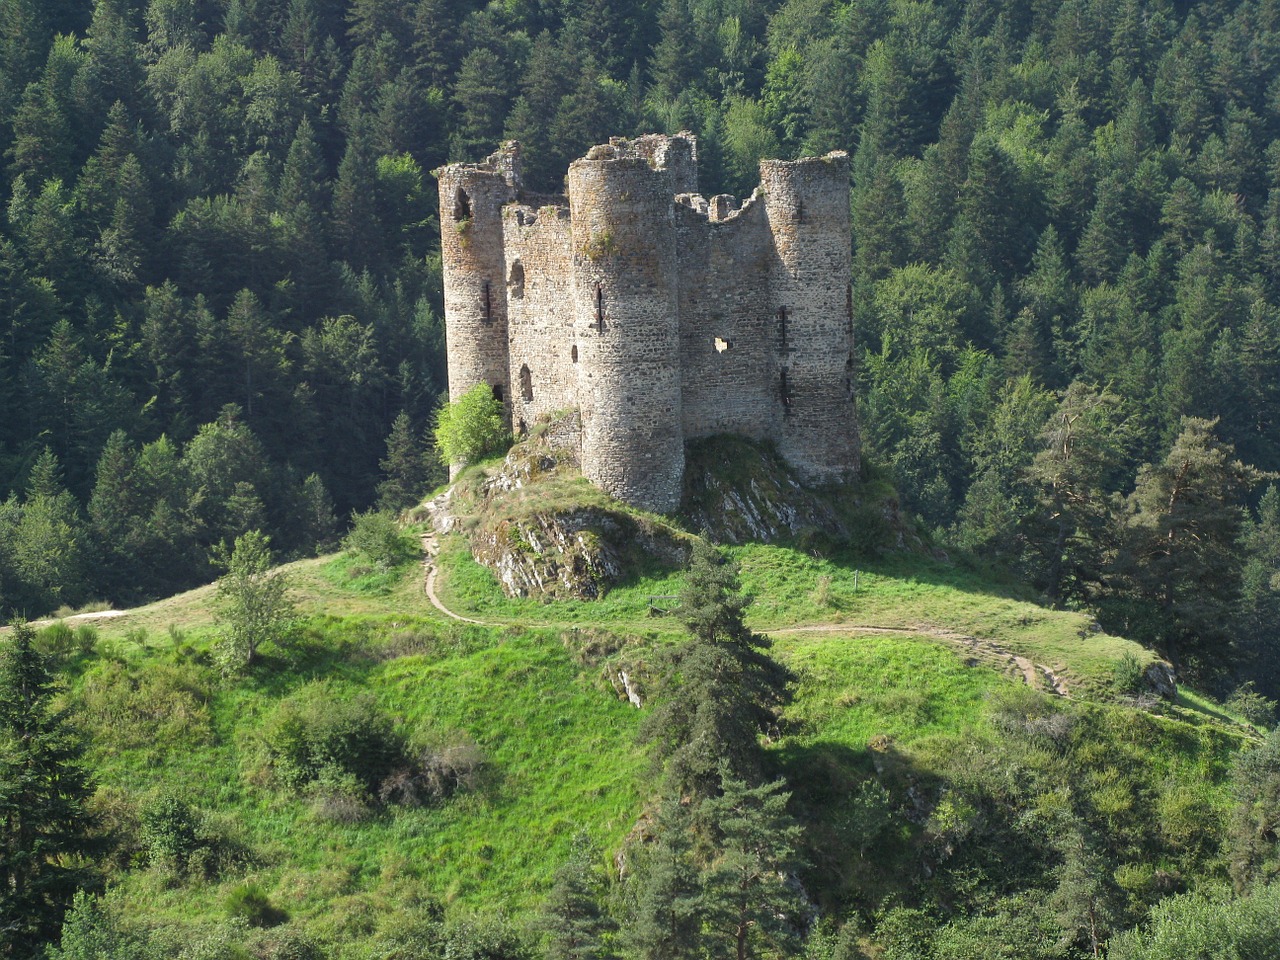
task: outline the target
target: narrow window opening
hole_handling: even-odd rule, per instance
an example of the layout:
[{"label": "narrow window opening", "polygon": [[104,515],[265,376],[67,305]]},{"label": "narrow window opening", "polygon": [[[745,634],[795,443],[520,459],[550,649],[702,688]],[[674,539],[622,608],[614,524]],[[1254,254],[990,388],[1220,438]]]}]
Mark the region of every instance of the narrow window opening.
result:
[{"label": "narrow window opening", "polygon": [[720,353],[723,353],[731,349],[733,345],[732,341],[716,337],[713,342],[715,350]]},{"label": "narrow window opening", "polygon": [[504,393],[502,385],[494,384],[491,389],[495,400],[501,403],[504,402]]},{"label": "narrow window opening", "polygon": [[779,331],[781,348],[784,353],[788,348],[788,309],[784,306],[778,308],[777,317],[779,324]]},{"label": "narrow window opening", "polygon": [[522,263],[517,259],[512,266],[508,283],[510,290],[510,294],[513,299],[523,299],[524,294],[525,272]]},{"label": "narrow window opening", "polygon": [[601,284],[597,284],[595,292],[595,320],[598,332],[604,333],[604,296]]},{"label": "narrow window opening", "polygon": [[518,421],[518,434],[521,436],[526,436],[528,432],[526,421],[522,418]]},{"label": "narrow window opening", "polygon": [[533,400],[533,390],[531,372],[527,365],[522,365],[519,375],[520,381],[522,398],[524,402],[529,402]]},{"label": "narrow window opening", "polygon": [[483,322],[489,325],[492,321],[492,307],[491,288],[490,283],[486,281],[483,287]]},{"label": "narrow window opening", "polygon": [[470,220],[472,214],[471,205],[469,195],[462,187],[458,187],[455,193],[453,215],[456,221]]},{"label": "narrow window opening", "polygon": [[803,199],[797,199],[795,216],[798,222],[803,221],[804,215],[804,206]]},{"label": "narrow window opening", "polygon": [[787,368],[783,367],[780,372],[779,390],[781,402],[784,408],[784,413],[789,414],[789,409],[791,402],[791,396],[790,387],[788,381],[788,372]]},{"label": "narrow window opening", "polygon": [[850,283],[846,288],[846,314],[850,325],[850,329],[852,329],[853,310],[853,299],[852,286]]},{"label": "narrow window opening", "polygon": [[571,349],[571,363],[578,363],[578,347],[574,344]]}]

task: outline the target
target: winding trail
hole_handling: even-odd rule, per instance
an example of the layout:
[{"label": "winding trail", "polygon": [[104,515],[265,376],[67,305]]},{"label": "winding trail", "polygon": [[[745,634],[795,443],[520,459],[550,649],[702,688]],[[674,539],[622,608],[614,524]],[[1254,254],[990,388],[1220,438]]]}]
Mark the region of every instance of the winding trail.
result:
[{"label": "winding trail", "polygon": [[[1068,683],[1048,667],[1016,654],[992,642],[977,637],[924,624],[906,627],[853,623],[819,623],[760,631],[772,635],[798,635],[810,633],[859,633],[916,635],[944,641],[967,652],[969,665],[985,664],[999,671],[1019,675],[1025,684],[1034,689],[1043,689],[1060,697],[1070,697]],[[445,615],[457,621],[479,625],[497,625],[486,621],[464,616],[447,607],[436,593],[438,538],[433,529],[422,534],[424,578],[424,593],[433,606]]]},{"label": "winding trail", "polygon": [[1067,681],[1045,665],[1035,663],[993,642],[974,636],[927,625],[900,627],[869,624],[830,623],[808,625],[760,631],[773,635],[792,635],[808,633],[835,633],[850,632],[880,634],[902,634],[924,636],[944,641],[965,651],[971,665],[985,664],[1003,672],[1019,674],[1026,685],[1034,689],[1044,689],[1058,696],[1070,697]]},{"label": "winding trail", "polygon": [[424,577],[424,593],[433,606],[448,617],[461,622],[479,625],[487,625],[485,621],[463,616],[448,608],[438,596],[435,587],[438,570],[436,560],[439,550],[438,538],[434,531],[430,529],[422,535]]}]

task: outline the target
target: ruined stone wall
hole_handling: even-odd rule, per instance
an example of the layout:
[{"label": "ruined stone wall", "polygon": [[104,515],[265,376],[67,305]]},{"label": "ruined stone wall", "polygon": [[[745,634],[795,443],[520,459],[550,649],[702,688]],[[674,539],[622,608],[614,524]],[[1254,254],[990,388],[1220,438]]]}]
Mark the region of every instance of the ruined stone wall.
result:
[{"label": "ruined stone wall", "polygon": [[647,509],[669,513],[679,504],[684,469],[679,328],[673,200],[670,177],[640,157],[617,157],[611,148],[599,148],[571,165],[568,178],[573,241],[573,277],[576,293],[575,329],[579,351],[578,396],[582,419],[582,465],[584,475],[615,496]]},{"label": "ruined stone wall", "polygon": [[480,382],[490,383],[507,401],[513,429],[532,427],[537,417],[576,407],[581,414],[582,472],[610,493],[639,507],[665,512],[676,509],[682,489],[685,439],[725,432],[770,439],[804,478],[818,482],[848,477],[858,470],[858,434],[853,398],[853,336],[848,284],[851,272],[848,156],[841,154],[792,162],[762,161],[760,189],[740,207],[732,197],[704,199],[696,194],[696,146],[692,136],[652,136],[595,147],[568,170],[569,202],[520,196],[517,150],[509,146],[481,165],[453,165],[439,169],[447,335],[451,397]]},{"label": "ruined stone wall", "polygon": [[573,252],[568,206],[547,205],[539,208],[518,204],[508,206],[504,212],[506,271],[505,291],[508,311],[512,425],[517,434],[533,426],[538,417],[577,407],[577,350],[575,334],[575,301],[572,270]]},{"label": "ruined stone wall", "polygon": [[514,158],[497,155],[484,164],[454,164],[436,171],[439,182],[442,257],[450,397],[455,399],[479,383],[487,383],[506,401],[510,398],[504,243],[502,208],[515,198]]},{"label": "ruined stone wall", "polygon": [[761,182],[773,244],[770,281],[780,360],[777,385],[784,411],[774,438],[780,453],[806,480],[818,482],[847,478],[857,471],[859,456],[853,386],[854,347],[849,286],[851,267],[848,155],[842,153],[790,162],[761,161]]},{"label": "ruined stone wall", "polygon": [[686,438],[734,432],[757,439],[772,436],[781,407],[773,384],[777,352],[771,334],[768,258],[770,236],[762,200],[749,200],[741,210],[732,198],[721,196],[708,203],[696,197],[676,206],[683,394],[683,431]]}]

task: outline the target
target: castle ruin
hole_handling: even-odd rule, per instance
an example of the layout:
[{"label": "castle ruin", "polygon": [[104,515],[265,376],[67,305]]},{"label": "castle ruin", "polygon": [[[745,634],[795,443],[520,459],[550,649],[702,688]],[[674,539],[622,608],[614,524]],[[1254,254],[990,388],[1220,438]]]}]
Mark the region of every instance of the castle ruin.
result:
[{"label": "castle ruin", "polygon": [[508,143],[482,164],[450,164],[438,170],[449,385],[455,399],[479,383],[488,384],[503,402],[517,434],[545,415],[572,409],[580,412],[582,473],[614,496],[644,509],[670,513],[680,504],[687,439],[727,433],[769,440],[807,482],[845,479],[858,468],[858,436],[854,405],[848,156],[842,152],[794,161],[762,160],[760,186],[741,204],[726,194],[706,200],[697,193],[695,137],[685,133],[612,140],[570,164],[566,197],[530,195],[521,186],[518,144]]}]

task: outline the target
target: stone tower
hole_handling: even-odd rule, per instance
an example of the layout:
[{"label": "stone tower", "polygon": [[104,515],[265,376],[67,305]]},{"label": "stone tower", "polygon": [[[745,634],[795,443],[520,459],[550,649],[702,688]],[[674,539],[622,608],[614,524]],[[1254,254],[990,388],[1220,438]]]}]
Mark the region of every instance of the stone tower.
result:
[{"label": "stone tower", "polygon": [[515,199],[520,176],[518,150],[512,148],[495,154],[482,164],[453,164],[439,169],[441,241],[449,386],[450,396],[455,399],[481,382],[489,385],[505,404],[510,396],[507,301],[505,293],[503,207]]},{"label": "stone tower", "polygon": [[843,153],[795,161],[762,161],[761,186],[747,201],[697,195],[695,138],[689,134],[612,140],[569,166],[566,197],[536,197],[520,188],[517,144],[508,144],[482,164],[453,164],[435,171],[439,179],[450,395],[455,398],[478,383],[486,383],[503,399],[514,431],[522,432],[538,417],[568,409],[580,412],[582,473],[610,493],[636,506],[667,513],[681,500],[685,440],[729,431],[772,441],[806,481],[843,480],[858,470],[858,437],[852,385],[854,347],[849,286],[851,267],[848,157]]},{"label": "stone tower", "polygon": [[668,169],[652,166],[645,156],[629,155],[609,145],[570,165],[568,182],[573,248],[573,275],[576,292],[575,335],[580,352],[578,400],[582,421],[582,474],[623,500],[666,513],[678,507],[684,467],[681,399],[680,345],[676,253],[673,226],[673,179]]},{"label": "stone tower", "polygon": [[778,386],[783,415],[774,438],[780,453],[807,481],[818,482],[843,479],[858,462],[857,433],[851,429],[853,400],[854,348],[851,290],[851,237],[848,156],[841,154],[788,162],[772,160],[761,161],[761,184],[772,242],[770,265],[771,304],[777,325],[779,359]]}]

